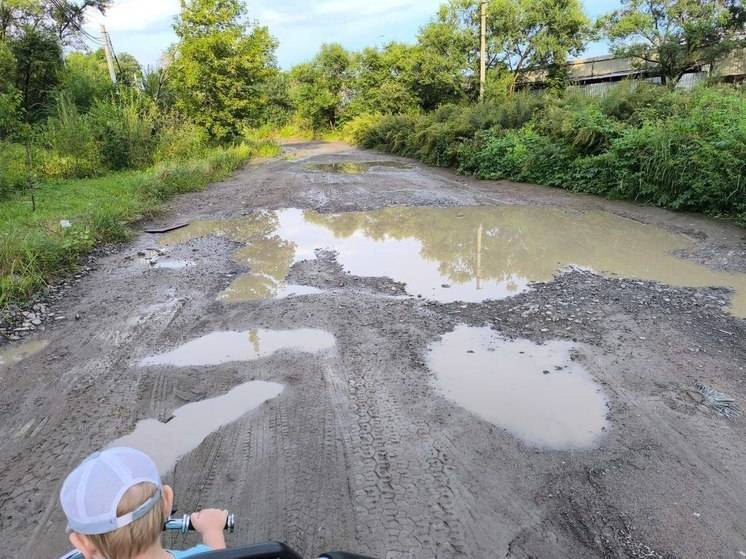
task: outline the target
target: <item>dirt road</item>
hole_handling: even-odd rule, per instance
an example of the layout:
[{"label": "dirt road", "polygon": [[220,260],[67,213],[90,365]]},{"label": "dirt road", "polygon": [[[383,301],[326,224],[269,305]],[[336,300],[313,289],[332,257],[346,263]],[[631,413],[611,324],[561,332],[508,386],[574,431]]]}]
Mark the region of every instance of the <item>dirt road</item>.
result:
[{"label": "dirt road", "polygon": [[[230,508],[241,521],[231,544],[282,539],[308,555],[339,547],[384,558],[508,557],[513,558],[746,557],[746,421],[723,418],[707,407],[693,385],[700,381],[746,404],[746,239],[742,230],[700,218],[527,185],[478,181],[339,144],[289,145],[284,159],[251,165],[224,183],[173,201],[156,225],[190,222],[189,227],[163,235],[145,234],[98,263],[53,311],[64,319],[48,325],[23,361],[8,356],[0,372],[0,528],[4,542],[0,557],[57,558],[68,547],[56,496],[65,473],[87,454],[122,437],[129,443],[152,439],[181,511],[212,505]],[[481,363],[496,374],[484,378]]]}]

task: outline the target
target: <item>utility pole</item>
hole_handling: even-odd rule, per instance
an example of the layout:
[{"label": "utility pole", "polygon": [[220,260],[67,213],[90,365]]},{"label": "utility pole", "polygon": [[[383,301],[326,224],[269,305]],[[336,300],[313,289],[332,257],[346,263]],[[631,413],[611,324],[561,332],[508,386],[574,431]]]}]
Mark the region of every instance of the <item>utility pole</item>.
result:
[{"label": "utility pole", "polygon": [[480,91],[479,95],[480,101],[484,100],[486,77],[486,34],[487,12],[487,0],[481,0],[481,39],[480,62]]},{"label": "utility pole", "polygon": [[101,28],[102,40],[106,58],[108,68],[112,83],[117,84],[117,75],[114,66],[113,51],[109,36],[104,25],[102,23]]}]

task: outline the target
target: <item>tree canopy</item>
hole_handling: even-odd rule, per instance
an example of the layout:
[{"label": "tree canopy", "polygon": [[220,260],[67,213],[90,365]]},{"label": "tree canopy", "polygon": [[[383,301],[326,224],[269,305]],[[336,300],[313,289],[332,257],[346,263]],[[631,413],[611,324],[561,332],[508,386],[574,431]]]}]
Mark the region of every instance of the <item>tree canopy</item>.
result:
[{"label": "tree canopy", "polygon": [[87,13],[92,9],[104,13],[111,3],[111,0],[3,0],[0,4],[0,38],[21,34],[25,28],[32,28],[37,31],[42,29],[55,35],[64,46],[73,45],[81,45],[81,36],[86,34],[83,27]]},{"label": "tree canopy", "polygon": [[[509,74],[515,81],[526,68],[542,67],[565,63],[569,55],[577,55],[583,50],[588,34],[590,23],[584,13],[580,0],[490,0],[487,6],[487,42],[486,69]],[[473,82],[479,77],[480,47],[480,0],[451,0],[440,8],[435,20],[422,30],[419,40],[422,45],[452,60],[458,60]]]},{"label": "tree canopy", "polygon": [[267,104],[266,84],[277,72],[275,57],[276,42],[266,27],[250,24],[245,19],[245,10],[239,0],[182,0],[182,9],[175,26],[179,41],[170,71],[178,109],[196,123],[206,128],[212,137],[219,140],[226,140],[238,135],[243,124],[259,124]]},{"label": "tree canopy", "polygon": [[729,52],[746,44],[746,30],[744,26],[744,10],[739,0],[622,0],[622,8],[607,15],[599,21],[599,27],[611,41],[613,53],[617,56],[633,58],[641,66],[647,66],[658,71],[664,84],[675,86],[685,74],[700,69],[703,65],[711,64]]}]

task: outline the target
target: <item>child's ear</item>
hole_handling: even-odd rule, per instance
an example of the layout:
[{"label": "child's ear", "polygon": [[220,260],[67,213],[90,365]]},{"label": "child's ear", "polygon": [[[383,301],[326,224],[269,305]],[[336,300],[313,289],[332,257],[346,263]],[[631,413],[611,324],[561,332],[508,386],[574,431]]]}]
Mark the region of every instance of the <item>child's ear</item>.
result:
[{"label": "child's ear", "polygon": [[172,488],[168,485],[164,485],[162,490],[163,494],[164,513],[166,517],[170,517],[173,509],[174,496],[174,492]]},{"label": "child's ear", "polygon": [[95,557],[96,549],[88,538],[83,535],[73,532],[69,536],[69,540],[74,547],[83,554],[85,559],[94,559]]}]

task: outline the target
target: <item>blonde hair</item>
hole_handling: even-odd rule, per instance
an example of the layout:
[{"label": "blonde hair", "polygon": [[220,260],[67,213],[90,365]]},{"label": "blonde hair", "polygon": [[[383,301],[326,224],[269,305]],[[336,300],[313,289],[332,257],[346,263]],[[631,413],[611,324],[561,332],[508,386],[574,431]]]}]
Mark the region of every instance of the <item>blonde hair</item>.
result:
[{"label": "blonde hair", "polygon": [[[87,536],[96,549],[108,559],[130,559],[146,551],[159,541],[163,528],[165,517],[162,499],[144,516],[128,525],[112,532],[100,535],[91,535]],[[144,482],[130,488],[123,496],[117,508],[117,516],[125,515],[135,510],[156,493],[157,487],[150,483]]]}]

